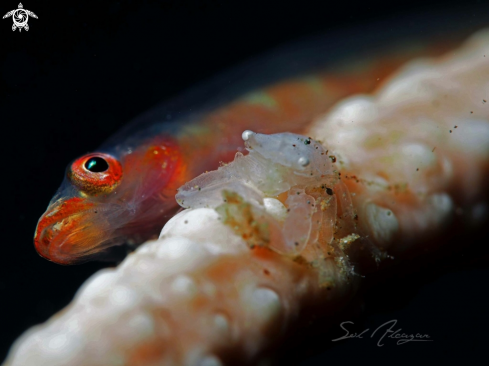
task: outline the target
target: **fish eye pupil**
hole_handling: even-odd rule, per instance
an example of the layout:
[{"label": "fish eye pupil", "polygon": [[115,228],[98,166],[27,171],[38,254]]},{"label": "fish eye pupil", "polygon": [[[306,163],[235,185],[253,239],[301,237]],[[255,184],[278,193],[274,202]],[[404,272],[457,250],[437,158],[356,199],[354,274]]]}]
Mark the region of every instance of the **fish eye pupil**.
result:
[{"label": "fish eye pupil", "polygon": [[93,157],[86,161],[85,166],[86,169],[91,172],[97,173],[106,171],[109,167],[109,166],[106,160],[100,157]]}]

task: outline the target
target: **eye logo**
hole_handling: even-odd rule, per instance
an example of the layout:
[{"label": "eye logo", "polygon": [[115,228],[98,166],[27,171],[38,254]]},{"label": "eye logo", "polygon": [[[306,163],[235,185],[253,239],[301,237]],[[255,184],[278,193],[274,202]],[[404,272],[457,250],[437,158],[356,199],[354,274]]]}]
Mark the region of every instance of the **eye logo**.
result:
[{"label": "eye logo", "polygon": [[12,30],[14,31],[18,28],[20,33],[23,27],[27,32],[29,29],[28,22],[29,16],[30,16],[37,19],[39,17],[32,12],[28,10],[24,9],[22,3],[19,3],[18,8],[11,11],[4,15],[3,18],[4,19],[8,17],[12,16],[14,25],[13,23]]}]

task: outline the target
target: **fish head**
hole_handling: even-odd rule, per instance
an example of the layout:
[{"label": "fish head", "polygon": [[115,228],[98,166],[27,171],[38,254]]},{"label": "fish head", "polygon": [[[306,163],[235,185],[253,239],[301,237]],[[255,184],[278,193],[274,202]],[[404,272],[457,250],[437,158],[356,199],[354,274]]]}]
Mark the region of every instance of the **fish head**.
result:
[{"label": "fish head", "polygon": [[136,245],[158,234],[165,222],[175,211],[177,206],[174,196],[177,188],[184,181],[185,167],[177,143],[169,138],[156,138],[136,147],[119,147],[110,152],[96,152],[87,154],[73,161],[67,168],[63,182],[39,221],[34,234],[34,244],[37,251],[42,257],[60,264],[73,264],[95,259],[110,259],[113,248],[125,244]]}]

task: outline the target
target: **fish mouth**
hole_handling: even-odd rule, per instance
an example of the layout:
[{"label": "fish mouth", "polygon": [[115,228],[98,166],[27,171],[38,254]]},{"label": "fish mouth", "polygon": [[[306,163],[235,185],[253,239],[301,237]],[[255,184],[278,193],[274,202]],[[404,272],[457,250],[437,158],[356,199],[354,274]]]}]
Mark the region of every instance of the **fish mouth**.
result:
[{"label": "fish mouth", "polygon": [[83,239],[83,231],[88,228],[89,222],[86,217],[87,211],[93,209],[93,204],[86,202],[84,198],[75,197],[68,199],[60,199],[52,203],[41,217],[37,225],[34,236],[34,245],[39,255],[44,258],[59,264],[67,265],[79,262],[90,251],[90,247],[86,246]]}]

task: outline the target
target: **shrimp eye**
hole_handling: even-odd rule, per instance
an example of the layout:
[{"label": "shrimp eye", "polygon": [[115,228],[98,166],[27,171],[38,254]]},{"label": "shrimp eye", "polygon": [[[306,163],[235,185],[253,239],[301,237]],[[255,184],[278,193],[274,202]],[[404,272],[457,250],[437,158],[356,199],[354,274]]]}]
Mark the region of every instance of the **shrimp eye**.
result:
[{"label": "shrimp eye", "polygon": [[73,184],[83,192],[90,195],[96,195],[102,193],[109,193],[120,183],[122,176],[122,168],[118,160],[108,154],[100,153],[93,153],[84,156],[74,161],[67,173],[68,177]]}]

